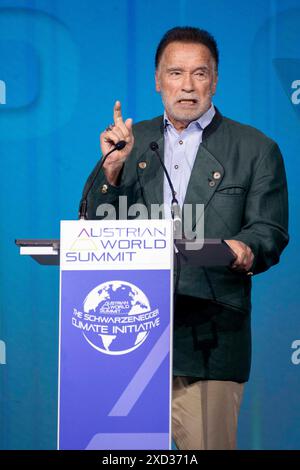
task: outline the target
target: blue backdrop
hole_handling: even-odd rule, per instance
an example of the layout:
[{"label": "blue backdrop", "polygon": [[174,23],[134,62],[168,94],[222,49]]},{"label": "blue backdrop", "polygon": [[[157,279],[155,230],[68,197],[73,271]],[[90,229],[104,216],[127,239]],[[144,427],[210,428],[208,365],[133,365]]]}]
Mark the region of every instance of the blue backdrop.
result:
[{"label": "blue backdrop", "polygon": [[284,155],[289,183],[291,220],[290,225],[291,241],[279,265],[254,279],[253,306],[253,365],[240,416],[239,449],[300,449],[299,407],[298,400],[300,361],[299,272],[298,264],[300,247],[298,190],[300,163],[299,155],[300,141],[299,125],[300,111],[300,0],[252,0],[248,2],[236,0],[117,0],[0,0],[0,137],[1,177],[0,192],[1,260],[0,285],[0,449],[39,449],[56,448],[58,328],[58,268],[42,267],[19,255],[14,243],[14,238],[52,238],[59,236],[59,220],[76,218],[79,199],[85,179],[99,157],[98,134],[112,119],[112,108],[116,98],[122,101],[125,117],[132,117],[135,121],[161,114],[161,98],[155,93],[153,60],[156,46],[164,31],[176,25],[193,25],[208,29],[217,39],[221,54],[219,87],[214,101],[224,115],[259,128],[278,142]]}]

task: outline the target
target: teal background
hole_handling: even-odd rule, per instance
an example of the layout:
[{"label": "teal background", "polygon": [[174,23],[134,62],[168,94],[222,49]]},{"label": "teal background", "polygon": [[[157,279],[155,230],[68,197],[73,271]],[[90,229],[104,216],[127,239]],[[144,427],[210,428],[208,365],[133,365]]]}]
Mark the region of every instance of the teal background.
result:
[{"label": "teal background", "polygon": [[0,104],[0,214],[0,263],[0,449],[50,449],[56,447],[58,328],[58,268],[40,266],[25,257],[20,257],[14,242],[15,238],[58,238],[60,219],[76,219],[78,205],[84,181],[100,155],[98,143],[99,133],[112,119],[112,109],[115,99],[121,100],[125,117],[131,117],[136,121],[162,113],[161,101],[154,88],[154,56],[156,45],[165,31],[176,25],[192,25],[207,29],[216,37],[220,50],[219,87],[214,101],[224,115],[259,128],[277,141],[284,155],[289,183],[291,221],[290,225],[291,241],[279,265],[254,279],[253,304],[253,363],[250,381],[247,385],[240,417],[239,449],[300,449],[299,407],[298,402],[300,356],[291,344],[300,338],[299,299],[299,192],[300,104],[292,103],[292,82],[300,79],[300,0],[254,0],[250,2],[234,0],[112,0],[108,2],[99,0],[0,0],[0,78],[6,85],[5,104]]}]

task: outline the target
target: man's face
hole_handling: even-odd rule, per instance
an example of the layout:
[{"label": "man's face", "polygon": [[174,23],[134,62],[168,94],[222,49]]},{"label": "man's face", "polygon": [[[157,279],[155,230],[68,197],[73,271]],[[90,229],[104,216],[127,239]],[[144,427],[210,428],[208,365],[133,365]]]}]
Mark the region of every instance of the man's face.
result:
[{"label": "man's face", "polygon": [[161,93],[166,112],[170,120],[177,129],[181,129],[185,127],[192,121],[196,120],[210,108],[211,104],[211,97],[216,92],[217,76],[214,60],[209,49],[204,45],[193,43],[172,42],[166,48],[163,53],[158,66],[155,77],[156,81],[156,90]]}]

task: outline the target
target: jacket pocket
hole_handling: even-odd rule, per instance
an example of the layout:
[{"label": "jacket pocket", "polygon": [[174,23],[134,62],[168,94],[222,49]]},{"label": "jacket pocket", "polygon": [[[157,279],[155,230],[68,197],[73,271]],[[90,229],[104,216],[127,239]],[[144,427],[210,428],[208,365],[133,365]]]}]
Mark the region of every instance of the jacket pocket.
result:
[{"label": "jacket pocket", "polygon": [[227,184],[226,186],[222,186],[217,189],[215,193],[216,195],[225,196],[237,196],[244,195],[246,191],[246,189],[244,186],[235,184]]}]

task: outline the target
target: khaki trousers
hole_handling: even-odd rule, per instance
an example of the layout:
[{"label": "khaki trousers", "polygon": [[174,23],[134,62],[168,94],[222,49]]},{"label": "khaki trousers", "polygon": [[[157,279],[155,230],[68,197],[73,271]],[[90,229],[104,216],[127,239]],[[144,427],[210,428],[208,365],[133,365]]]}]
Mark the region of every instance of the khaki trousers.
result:
[{"label": "khaki trousers", "polygon": [[173,381],[172,416],[172,435],[178,449],[183,450],[234,450],[236,447],[236,436],[239,410],[243,392],[244,384],[228,381],[217,381],[213,380],[205,381],[198,381],[190,384],[188,378],[184,377],[176,377]]}]

